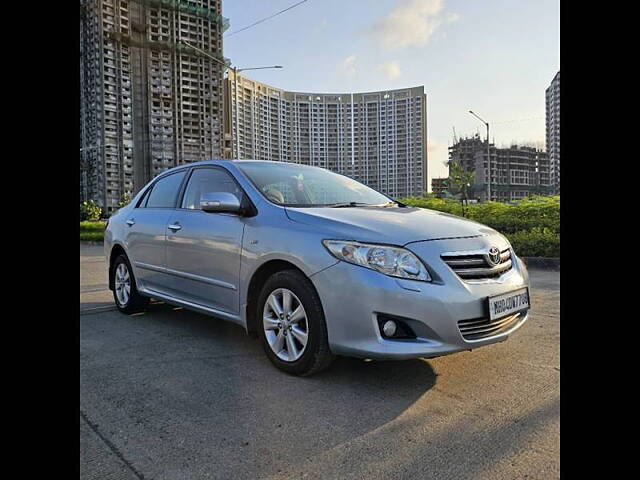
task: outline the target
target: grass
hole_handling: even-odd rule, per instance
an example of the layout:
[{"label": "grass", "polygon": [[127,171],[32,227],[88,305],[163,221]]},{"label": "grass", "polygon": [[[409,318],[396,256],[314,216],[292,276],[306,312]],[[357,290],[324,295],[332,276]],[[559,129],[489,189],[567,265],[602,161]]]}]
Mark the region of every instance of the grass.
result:
[{"label": "grass", "polygon": [[80,241],[92,241],[99,242],[103,241],[104,235],[105,221],[81,221],[80,224]]}]

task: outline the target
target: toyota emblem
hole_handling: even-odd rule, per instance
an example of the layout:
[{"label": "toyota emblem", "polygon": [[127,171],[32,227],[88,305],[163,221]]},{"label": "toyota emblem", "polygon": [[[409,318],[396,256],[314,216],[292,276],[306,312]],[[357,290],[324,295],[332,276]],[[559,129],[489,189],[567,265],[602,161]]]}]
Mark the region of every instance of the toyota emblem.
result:
[{"label": "toyota emblem", "polygon": [[487,258],[490,264],[490,265],[494,266],[499,264],[501,259],[500,251],[497,247],[493,246],[489,249]]}]

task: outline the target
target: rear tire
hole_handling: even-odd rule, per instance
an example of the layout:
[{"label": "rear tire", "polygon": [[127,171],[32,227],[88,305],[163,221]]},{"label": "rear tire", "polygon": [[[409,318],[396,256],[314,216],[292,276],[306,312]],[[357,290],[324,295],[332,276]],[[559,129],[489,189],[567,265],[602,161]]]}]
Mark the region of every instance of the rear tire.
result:
[{"label": "rear tire", "polygon": [[284,270],[274,274],[265,282],[258,297],[256,315],[259,335],[267,357],[276,367],[285,372],[300,376],[307,376],[318,372],[329,366],[334,357],[329,348],[325,318],[319,297],[309,279],[297,270]]},{"label": "rear tire", "polygon": [[140,294],[137,289],[135,280],[131,266],[127,258],[124,254],[120,254],[116,259],[113,268],[113,292],[115,304],[120,312],[127,314],[137,313],[144,310],[148,304],[150,299]]}]

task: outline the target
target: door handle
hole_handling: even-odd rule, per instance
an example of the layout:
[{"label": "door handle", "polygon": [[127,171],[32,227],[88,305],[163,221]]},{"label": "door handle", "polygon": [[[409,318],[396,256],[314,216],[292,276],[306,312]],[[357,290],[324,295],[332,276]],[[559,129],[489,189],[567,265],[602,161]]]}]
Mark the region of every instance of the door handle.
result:
[{"label": "door handle", "polygon": [[174,224],[173,225],[169,225],[168,228],[175,232],[176,231],[180,230],[182,227],[180,225]]},{"label": "door handle", "polygon": [[132,218],[126,221],[127,225],[131,226],[135,224],[135,220]]}]

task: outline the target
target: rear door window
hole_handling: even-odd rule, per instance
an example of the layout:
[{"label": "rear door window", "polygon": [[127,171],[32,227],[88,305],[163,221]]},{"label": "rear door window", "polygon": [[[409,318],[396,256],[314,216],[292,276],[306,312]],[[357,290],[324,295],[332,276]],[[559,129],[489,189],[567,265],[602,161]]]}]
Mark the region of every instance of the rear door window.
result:
[{"label": "rear door window", "polygon": [[151,208],[174,208],[181,184],[186,173],[185,170],[169,175],[159,180],[154,184],[144,207]]}]

